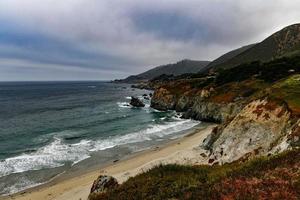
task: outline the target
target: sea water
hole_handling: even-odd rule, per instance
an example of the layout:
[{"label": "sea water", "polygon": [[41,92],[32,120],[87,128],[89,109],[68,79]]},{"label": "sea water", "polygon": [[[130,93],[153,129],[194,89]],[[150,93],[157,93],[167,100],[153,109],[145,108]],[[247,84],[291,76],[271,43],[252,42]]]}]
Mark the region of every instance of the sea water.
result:
[{"label": "sea water", "polygon": [[[173,111],[161,112],[150,107],[150,100],[144,99],[142,95],[151,93],[151,91],[133,89],[127,84],[119,84],[93,81],[93,82],[0,82],[0,195],[5,195],[17,192],[46,182],[60,174],[77,169],[100,165],[144,149],[150,148],[155,145],[182,136],[184,131],[190,129],[200,122],[181,118]],[[134,108],[129,105],[131,96],[136,96],[143,100],[146,105],[144,108]]]}]

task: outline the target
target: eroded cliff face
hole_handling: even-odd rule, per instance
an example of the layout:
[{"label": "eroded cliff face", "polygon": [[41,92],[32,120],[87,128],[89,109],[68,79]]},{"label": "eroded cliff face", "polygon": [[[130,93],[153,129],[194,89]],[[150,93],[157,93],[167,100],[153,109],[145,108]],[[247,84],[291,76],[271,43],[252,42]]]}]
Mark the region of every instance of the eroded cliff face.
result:
[{"label": "eroded cliff face", "polygon": [[242,104],[236,103],[230,103],[226,104],[218,103],[213,102],[203,101],[196,99],[195,103],[193,105],[190,109],[187,110],[183,116],[186,118],[192,118],[197,120],[220,123],[224,122],[234,116],[241,110]]},{"label": "eroded cliff face", "polygon": [[155,91],[151,101],[151,107],[160,110],[175,110],[180,112],[184,112],[183,117],[186,118],[190,118],[203,121],[214,122],[220,123],[225,121],[231,118],[237,114],[241,110],[243,106],[242,102],[229,103],[219,102],[213,102],[208,99],[214,91],[212,88],[208,89],[203,89],[199,91],[194,90],[185,92],[179,95],[171,92],[165,88],[161,87]]},{"label": "eroded cliff face", "polygon": [[[270,101],[266,99],[258,100],[253,101],[244,107],[239,114],[235,116],[233,120],[225,126],[220,135],[210,147],[211,154],[210,158],[212,163],[217,162],[221,164],[244,158],[244,159],[252,156],[261,155],[267,155],[275,151],[280,151],[284,150],[290,146],[285,139],[292,127],[290,119],[291,114],[284,105],[279,105],[275,102]],[[285,145],[281,144],[285,141]]]},{"label": "eroded cliff face", "polygon": [[212,88],[196,90],[189,88],[183,91],[175,92],[167,87],[161,87],[155,91],[152,99],[151,106],[157,109],[166,110],[170,109],[184,112],[183,117],[187,118],[191,118],[204,121],[216,122],[220,124],[206,139],[203,146],[209,151],[209,157],[208,162],[211,164],[221,164],[231,162],[237,160],[244,160],[256,156],[274,154],[299,145],[300,141],[300,120],[295,120],[292,115],[291,111],[285,103],[272,100],[266,97],[262,98],[261,96],[245,98],[241,97],[237,94],[229,99],[230,93],[219,94],[221,93]]},{"label": "eroded cliff face", "polygon": [[176,101],[175,95],[171,93],[171,92],[166,89],[162,87],[154,91],[153,98],[152,96],[151,103],[151,107],[152,107],[159,110],[171,110],[175,109]]}]

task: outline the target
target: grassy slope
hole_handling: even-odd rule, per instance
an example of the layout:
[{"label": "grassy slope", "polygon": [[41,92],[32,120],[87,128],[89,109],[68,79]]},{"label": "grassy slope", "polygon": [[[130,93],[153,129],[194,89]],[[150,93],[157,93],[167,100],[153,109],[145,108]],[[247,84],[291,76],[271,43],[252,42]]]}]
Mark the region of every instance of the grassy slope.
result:
[{"label": "grassy slope", "polygon": [[214,199],[300,199],[300,150],[293,150],[276,156],[259,158],[245,163],[239,163],[237,162],[220,166],[185,166],[173,165],[159,166],[135,177],[131,178],[116,189],[93,198],[93,200],[112,199],[116,199],[120,200],[125,199]]},{"label": "grassy slope", "polygon": [[272,92],[269,94],[273,97],[278,99],[282,99],[287,103],[289,107],[293,112],[294,113],[300,114],[300,74],[296,74],[275,84],[272,88]]}]

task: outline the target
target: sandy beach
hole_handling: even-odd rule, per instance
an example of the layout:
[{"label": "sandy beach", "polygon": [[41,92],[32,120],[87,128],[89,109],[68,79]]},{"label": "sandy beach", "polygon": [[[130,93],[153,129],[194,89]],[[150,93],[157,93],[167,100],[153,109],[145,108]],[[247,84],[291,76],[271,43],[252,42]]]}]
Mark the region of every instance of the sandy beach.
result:
[{"label": "sandy beach", "polygon": [[208,125],[208,126],[194,131],[194,132],[182,138],[173,141],[163,146],[154,148],[138,153],[127,159],[119,161],[105,167],[70,178],[63,180],[54,180],[44,185],[24,191],[14,195],[6,197],[0,199],[32,200],[77,200],[81,199],[83,200],[87,199],[93,181],[101,174],[105,174],[113,176],[121,183],[125,181],[130,177],[134,176],[155,166],[161,164],[175,163],[180,164],[196,164],[207,163],[207,158],[200,155],[206,151],[200,147],[205,137],[210,134],[212,129],[216,125]]}]

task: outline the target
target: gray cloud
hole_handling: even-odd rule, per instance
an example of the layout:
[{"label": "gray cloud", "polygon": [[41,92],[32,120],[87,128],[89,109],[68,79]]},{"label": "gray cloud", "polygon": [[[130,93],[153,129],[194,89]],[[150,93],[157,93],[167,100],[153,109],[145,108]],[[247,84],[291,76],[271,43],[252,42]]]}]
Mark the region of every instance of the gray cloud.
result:
[{"label": "gray cloud", "polygon": [[[28,0],[24,1],[14,0],[0,0],[0,9],[0,52],[0,80],[15,79],[31,79],[30,74],[38,74],[41,79],[53,79],[59,77],[63,79],[107,79],[127,76],[128,74],[141,72],[155,65],[173,62],[185,58],[204,60],[213,59],[233,48],[259,41],[275,31],[287,25],[299,22],[300,16],[300,0],[289,1],[285,0],[247,0],[243,1],[233,0],[154,0],[150,1],[134,0],[117,0],[113,1],[103,0],[66,0],[62,1],[52,0]],[[30,66],[38,64],[39,68]],[[82,76],[77,76],[78,72],[79,70]]]}]

